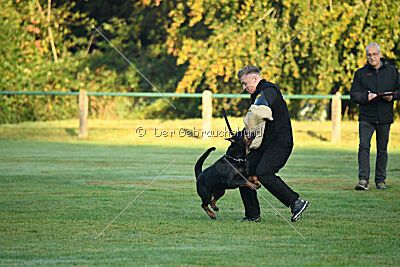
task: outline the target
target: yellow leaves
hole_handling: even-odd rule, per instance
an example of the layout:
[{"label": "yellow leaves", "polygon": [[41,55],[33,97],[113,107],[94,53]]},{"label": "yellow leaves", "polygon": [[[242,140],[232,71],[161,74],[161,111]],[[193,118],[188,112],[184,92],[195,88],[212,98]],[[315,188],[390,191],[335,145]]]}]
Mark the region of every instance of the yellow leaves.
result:
[{"label": "yellow leaves", "polygon": [[28,75],[31,75],[32,73],[31,69],[27,68],[24,68],[23,72]]},{"label": "yellow leaves", "polygon": [[141,4],[144,6],[149,6],[151,4],[152,0],[141,0]]},{"label": "yellow leaves", "polygon": [[238,16],[238,22],[240,22],[246,19],[247,15],[246,17],[246,14],[241,13],[239,14],[238,14],[237,18]]},{"label": "yellow leaves", "polygon": [[191,18],[189,22],[189,27],[193,27],[195,25],[200,21],[203,19],[204,8],[203,5],[204,4],[203,1],[199,0],[195,1],[188,1],[188,4],[191,9],[191,10],[188,15]]},{"label": "yellow leaves", "polygon": [[[168,53],[176,52],[178,65],[188,63],[188,69],[178,86],[177,91],[193,91],[207,88],[224,92],[232,87],[216,88],[224,83],[232,83],[235,79],[235,74],[237,70],[248,64],[256,64],[263,68],[297,33],[294,29],[305,28],[304,34],[299,35],[297,39],[278,56],[265,72],[271,78],[280,83],[287,88],[293,88],[297,87],[299,91],[308,89],[312,94],[318,87],[318,92],[330,92],[334,82],[341,83],[351,81],[353,70],[363,64],[363,50],[368,40],[375,40],[386,44],[387,56],[397,58],[392,50],[397,46],[390,39],[398,40],[400,33],[398,25],[390,18],[381,19],[386,14],[379,14],[379,20],[376,11],[372,10],[370,14],[371,18],[364,19],[365,10],[361,1],[357,1],[353,4],[346,3],[342,5],[336,4],[333,9],[329,9],[329,3],[325,1],[304,3],[299,0],[293,1],[283,0],[279,13],[266,2],[246,1],[238,2],[226,0],[224,4],[218,3],[225,17],[207,18],[207,10],[213,6],[212,2],[191,0],[186,3],[191,10],[187,17],[182,13],[183,5],[179,11],[182,18],[173,17],[173,21],[187,21],[186,26],[174,25],[174,36],[182,38],[183,42],[177,49],[173,50],[174,43],[168,45]],[[184,36],[180,36],[179,27],[192,27],[202,19],[209,20],[209,26],[212,31],[206,38],[194,39]],[[226,9],[229,4],[231,8],[234,3],[237,9],[231,11]],[[388,6],[387,10],[394,10]],[[368,26],[364,27],[367,20]],[[377,39],[378,34],[381,39]]]},{"label": "yellow leaves", "polygon": [[196,25],[197,23],[201,21],[203,17],[200,15],[201,16],[196,16],[192,18],[189,22],[189,26],[192,27]]}]

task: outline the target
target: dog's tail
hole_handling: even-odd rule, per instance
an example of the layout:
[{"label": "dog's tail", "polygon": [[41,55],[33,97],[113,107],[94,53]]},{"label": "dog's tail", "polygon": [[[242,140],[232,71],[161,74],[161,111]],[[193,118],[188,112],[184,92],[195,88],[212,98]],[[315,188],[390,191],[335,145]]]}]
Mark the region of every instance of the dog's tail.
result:
[{"label": "dog's tail", "polygon": [[210,153],[216,149],[215,147],[211,147],[199,158],[195,166],[195,172],[196,180],[202,171],[202,166],[205,160],[209,155]]}]

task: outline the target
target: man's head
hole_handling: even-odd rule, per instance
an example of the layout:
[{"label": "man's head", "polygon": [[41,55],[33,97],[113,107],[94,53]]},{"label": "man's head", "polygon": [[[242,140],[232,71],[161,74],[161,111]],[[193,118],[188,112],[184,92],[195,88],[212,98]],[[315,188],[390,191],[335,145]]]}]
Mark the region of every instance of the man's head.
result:
[{"label": "man's head", "polygon": [[237,76],[241,82],[243,87],[247,92],[251,94],[254,93],[258,84],[261,79],[260,72],[259,68],[253,65],[249,65],[251,66],[247,66],[239,71],[237,74]]},{"label": "man's head", "polygon": [[368,62],[370,65],[377,69],[380,67],[382,54],[380,48],[380,46],[376,43],[372,43],[366,46],[366,54]]}]

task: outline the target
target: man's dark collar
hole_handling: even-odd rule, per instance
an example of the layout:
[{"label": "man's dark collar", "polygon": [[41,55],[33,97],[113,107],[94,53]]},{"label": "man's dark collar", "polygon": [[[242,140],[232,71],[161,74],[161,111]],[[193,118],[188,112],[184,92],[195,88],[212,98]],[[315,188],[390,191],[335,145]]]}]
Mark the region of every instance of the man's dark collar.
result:
[{"label": "man's dark collar", "polygon": [[264,79],[261,79],[258,84],[257,83],[256,89],[254,93],[251,95],[258,95],[261,91],[261,89],[263,85],[264,84],[268,82]]},{"label": "man's dark collar", "polygon": [[[380,69],[389,65],[389,64],[385,58],[381,58],[380,61],[381,59],[381,65],[378,69]],[[373,66],[368,62],[364,65],[368,68],[376,70],[374,69],[377,69]]]}]

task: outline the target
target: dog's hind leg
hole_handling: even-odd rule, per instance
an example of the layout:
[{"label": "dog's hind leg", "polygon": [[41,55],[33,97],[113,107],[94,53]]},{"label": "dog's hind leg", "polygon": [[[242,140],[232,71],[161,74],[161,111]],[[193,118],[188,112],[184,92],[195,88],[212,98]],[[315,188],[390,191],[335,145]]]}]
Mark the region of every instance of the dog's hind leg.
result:
[{"label": "dog's hind leg", "polygon": [[221,191],[217,191],[213,193],[213,200],[211,202],[211,206],[214,211],[219,211],[219,209],[216,205],[217,200],[221,198],[225,193],[225,190],[219,190]]},{"label": "dog's hind leg", "polygon": [[197,192],[201,199],[202,199],[202,203],[201,206],[206,212],[210,217],[212,219],[216,219],[216,215],[212,212],[208,206],[210,203],[211,205],[211,192],[210,192],[205,188],[207,187],[201,186],[198,182],[197,187]]},{"label": "dog's hind leg", "polygon": [[208,204],[202,204],[201,206],[206,212],[210,217],[212,219],[216,219],[216,215],[209,209]]}]

